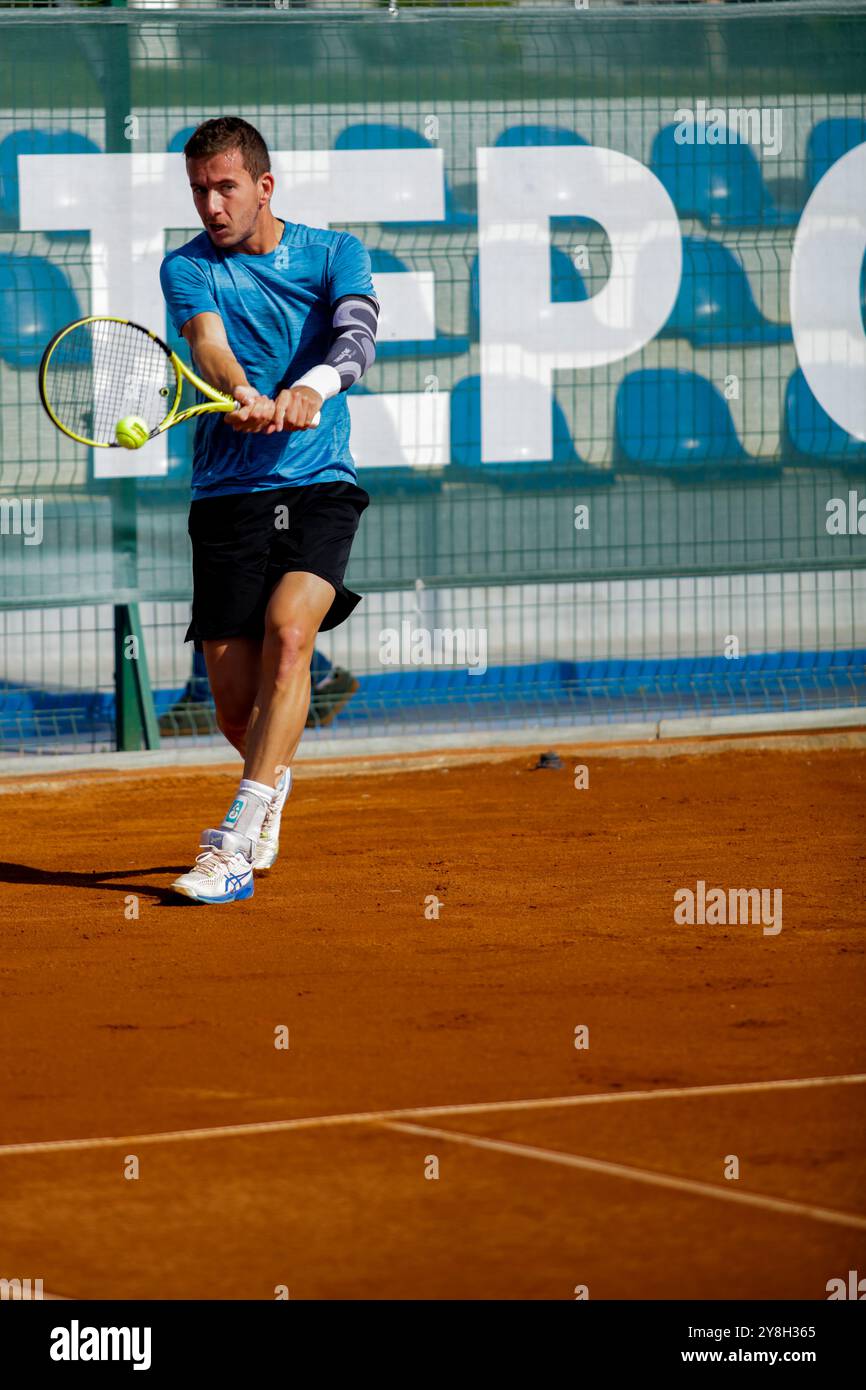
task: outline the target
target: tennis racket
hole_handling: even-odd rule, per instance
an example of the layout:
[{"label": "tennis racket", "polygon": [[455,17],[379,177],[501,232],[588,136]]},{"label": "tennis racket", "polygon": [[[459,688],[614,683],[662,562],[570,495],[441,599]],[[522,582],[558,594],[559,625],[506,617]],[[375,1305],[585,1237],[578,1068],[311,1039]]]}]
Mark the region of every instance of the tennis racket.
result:
[{"label": "tennis racket", "polygon": [[[82,445],[104,448],[122,447],[116,435],[119,423],[133,421],[141,431],[141,443],[195,417],[210,413],[229,413],[241,408],[240,403],[202,380],[154,333],[130,321],[108,316],[90,316],[64,327],[51,339],[42,356],[38,375],[41,402],[52,421],[63,433]],[[181,410],[183,382],[187,381],[207,399]],[[311,424],[316,427],[321,419],[318,411]]]}]

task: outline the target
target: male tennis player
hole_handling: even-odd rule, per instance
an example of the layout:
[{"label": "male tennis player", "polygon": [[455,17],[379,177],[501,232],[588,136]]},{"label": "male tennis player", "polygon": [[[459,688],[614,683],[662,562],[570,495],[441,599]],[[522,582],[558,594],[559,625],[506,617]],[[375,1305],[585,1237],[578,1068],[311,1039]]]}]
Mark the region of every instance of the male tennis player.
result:
[{"label": "male tennis player", "polygon": [[268,871],[277,857],[281,812],[291,788],[290,764],[305,724],[310,698],[310,664],[316,633],[341,624],[361,599],[342,584],[351,544],[369,495],[355,483],[346,392],[374,362],[378,308],[367,253],[357,237],[279,220],[270,210],[274,184],[267,147],[258,131],[239,117],[221,117],[200,125],[184,148],[193,200],[205,231],[162,261],[161,282],[171,320],[189,344],[198,374],[239,401],[241,409],[227,416],[205,415],[196,425],[189,530],[193,551],[193,612],[187,639],[202,643],[220,729],[244,757],[243,779],[221,825],[204,831],[196,864],[172,888],[197,902],[226,903],[253,895],[253,871]]}]

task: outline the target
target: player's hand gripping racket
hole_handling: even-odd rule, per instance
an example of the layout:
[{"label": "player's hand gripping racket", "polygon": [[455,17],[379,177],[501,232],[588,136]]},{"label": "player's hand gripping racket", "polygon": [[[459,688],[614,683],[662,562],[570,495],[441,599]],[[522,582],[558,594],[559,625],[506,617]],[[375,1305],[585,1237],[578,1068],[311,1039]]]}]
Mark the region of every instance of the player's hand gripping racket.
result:
[{"label": "player's hand gripping racket", "polygon": [[[177,424],[207,413],[228,413],[241,409],[240,403],[201,380],[156,334],[132,322],[117,318],[96,316],[82,319],[58,331],[46,348],[39,367],[39,387],[42,404],[55,425],[75,441],[88,446],[137,448]],[[181,410],[183,380],[189,381],[207,400]],[[318,426],[321,414],[317,411],[310,426]]]}]

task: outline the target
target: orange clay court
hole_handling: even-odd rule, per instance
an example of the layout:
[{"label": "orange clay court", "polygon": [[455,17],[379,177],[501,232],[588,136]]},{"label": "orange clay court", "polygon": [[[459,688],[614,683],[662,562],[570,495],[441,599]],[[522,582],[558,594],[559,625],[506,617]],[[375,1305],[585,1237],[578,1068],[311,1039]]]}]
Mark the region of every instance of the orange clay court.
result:
[{"label": "orange clay court", "polygon": [[[862,1027],[866,959],[866,733],[617,749],[559,747],[563,770],[531,771],[539,750],[299,766],[278,865],[249,902],[208,909],[169,896],[168,882],[188,865],[190,837],[223,806],[234,768],[43,776],[5,783],[0,1176],[0,1263],[62,1298],[273,1298],[280,1285],[294,1298],[552,1299],[665,1298],[827,1299],[827,1280],[866,1268],[866,1030]],[[675,925],[673,893],[696,884],[783,889],[783,931],[766,937],[760,925]],[[589,788],[575,789],[575,764],[589,767]],[[739,1179],[724,1177],[730,1155],[739,1159]],[[433,895],[442,903],[437,920],[424,912]],[[281,1026],[289,1030],[289,1049],[274,1047]],[[588,1029],[589,1048],[574,1047],[579,1027]]]}]

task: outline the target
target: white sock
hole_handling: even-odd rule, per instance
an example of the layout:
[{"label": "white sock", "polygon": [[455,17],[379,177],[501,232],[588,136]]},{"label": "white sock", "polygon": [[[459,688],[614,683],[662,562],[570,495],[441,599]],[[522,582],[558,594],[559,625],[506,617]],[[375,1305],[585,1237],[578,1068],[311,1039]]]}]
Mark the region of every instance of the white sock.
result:
[{"label": "white sock", "polygon": [[245,778],[240,781],[238,792],[223,821],[220,828],[244,835],[254,841],[258,840],[265,816],[275,795],[275,788]]}]

